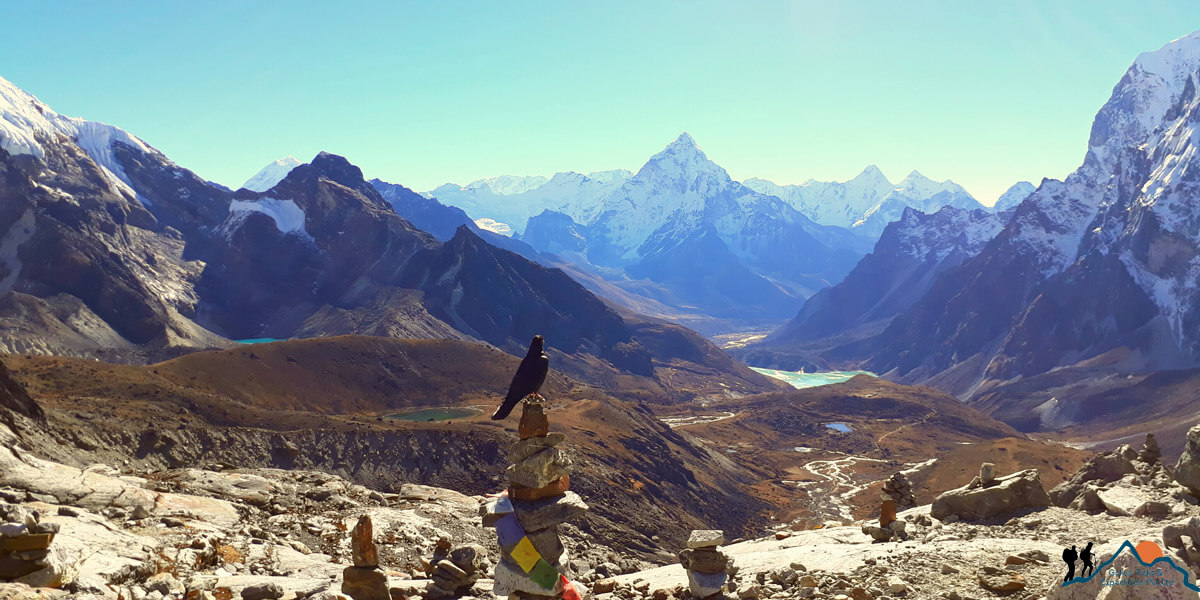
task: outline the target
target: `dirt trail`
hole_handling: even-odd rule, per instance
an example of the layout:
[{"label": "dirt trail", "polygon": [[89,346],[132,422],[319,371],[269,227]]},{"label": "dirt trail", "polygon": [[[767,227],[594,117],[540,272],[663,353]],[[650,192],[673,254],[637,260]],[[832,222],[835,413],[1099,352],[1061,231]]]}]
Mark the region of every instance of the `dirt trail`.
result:
[{"label": "dirt trail", "polygon": [[[835,518],[844,522],[854,522],[853,507],[849,504],[849,499],[881,479],[857,481],[853,474],[855,466],[861,463],[881,463],[886,464],[892,461],[861,456],[844,455],[840,458],[810,461],[802,468],[825,480],[820,482],[784,482],[794,483],[801,488],[807,489],[816,503],[815,507]],[[911,474],[933,463],[937,459],[932,459],[916,463],[905,463],[900,471],[906,474]]]}]

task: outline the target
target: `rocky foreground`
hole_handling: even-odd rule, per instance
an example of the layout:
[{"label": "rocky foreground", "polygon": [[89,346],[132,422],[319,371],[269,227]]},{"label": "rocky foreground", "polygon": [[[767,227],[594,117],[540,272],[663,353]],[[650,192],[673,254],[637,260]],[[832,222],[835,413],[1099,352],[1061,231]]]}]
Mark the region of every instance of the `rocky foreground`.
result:
[{"label": "rocky foreground", "polygon": [[[82,597],[132,600],[322,598],[342,597],[348,574],[362,570],[363,528],[379,550],[371,549],[371,570],[385,582],[388,598],[446,598],[447,590],[436,583],[454,573],[452,548],[471,547],[473,574],[454,595],[492,599],[493,573],[501,557],[494,530],[485,528],[481,516],[493,498],[406,484],[396,493],[383,493],[319,472],[264,469],[177,469],[135,474],[106,464],[77,468],[31,456],[7,428],[0,427],[0,519],[0,580],[0,597]],[[1060,558],[1064,548],[1094,542],[1098,564],[1126,541],[1154,540],[1184,566],[1200,560],[1200,512],[1196,499],[1200,458],[1200,428],[1195,428],[1184,456],[1172,468],[1161,463],[1152,439],[1141,451],[1125,447],[1096,457],[1071,479],[1047,493],[1033,470],[998,476],[987,465],[970,485],[948,492],[931,505],[906,507],[909,494],[902,481],[885,489],[880,520],[804,531],[780,530],[760,539],[737,540],[716,550],[719,532],[696,532],[702,540],[680,554],[682,564],[655,566],[622,557],[567,523],[558,527],[569,558],[560,565],[565,575],[598,600],[678,599],[720,595],[743,600],[797,598],[1056,598],[1106,597],[1109,588],[1058,585],[1066,568]],[[1182,587],[1166,597],[1197,597]]]}]

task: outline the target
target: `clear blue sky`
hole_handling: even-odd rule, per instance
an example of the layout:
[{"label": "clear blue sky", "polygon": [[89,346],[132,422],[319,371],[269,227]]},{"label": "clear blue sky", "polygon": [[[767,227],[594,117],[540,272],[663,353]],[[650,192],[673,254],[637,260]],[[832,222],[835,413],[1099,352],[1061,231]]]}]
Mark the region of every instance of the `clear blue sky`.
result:
[{"label": "clear blue sky", "polygon": [[133,132],[201,176],[237,186],[269,161],[292,154],[306,161],[322,149],[345,155],[368,174],[421,189],[493,175],[636,168],[684,129],[737,179],[759,175],[781,183],[848,178],[873,162],[895,181],[914,168],[936,179],[953,178],[988,203],[1017,179],[1062,178],[1082,161],[1092,117],[1136,55],[1200,28],[1200,1],[942,1],[532,2],[326,2],[25,2],[5,4],[0,74],[66,114],[113,123]]}]

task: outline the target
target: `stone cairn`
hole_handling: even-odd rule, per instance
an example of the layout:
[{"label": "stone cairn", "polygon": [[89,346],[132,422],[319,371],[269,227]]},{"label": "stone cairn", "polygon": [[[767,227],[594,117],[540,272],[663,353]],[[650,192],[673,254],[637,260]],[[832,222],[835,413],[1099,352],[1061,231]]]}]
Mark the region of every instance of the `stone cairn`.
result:
[{"label": "stone cairn", "polygon": [[524,599],[579,598],[584,590],[567,579],[564,574],[569,566],[567,554],[558,534],[558,525],[583,515],[589,508],[576,493],[569,491],[573,460],[557,446],[566,438],[562,433],[550,433],[542,397],[535,394],[524,399],[522,416],[519,425],[519,440],[506,455],[512,464],[507,471],[509,486],[506,492],[485,502],[480,509],[484,527],[496,528],[501,555],[495,569],[493,593],[498,598],[513,595]]},{"label": "stone cairn", "polygon": [[49,547],[59,528],[57,524],[41,523],[39,513],[14,505],[0,505],[0,517],[4,521],[0,526],[0,581],[25,583],[35,587],[61,587],[63,580],[63,568],[51,560]]},{"label": "stone cairn", "polygon": [[373,540],[373,525],[369,515],[363,515],[351,532],[351,548],[353,565],[343,569],[342,593],[356,600],[390,600],[390,593],[387,575],[379,566],[378,550]]},{"label": "stone cairn", "polygon": [[869,535],[876,541],[886,542],[895,538],[899,540],[907,539],[906,522],[897,518],[897,511],[917,506],[911,483],[903,473],[896,473],[884,482],[881,494],[881,512],[878,525],[866,524],[862,525],[862,532]]},{"label": "stone cairn", "polygon": [[467,545],[452,549],[450,540],[443,538],[438,541],[432,558],[429,562],[426,572],[432,580],[426,589],[424,595],[425,600],[438,600],[467,594],[487,568],[486,549],[478,545]]},{"label": "stone cairn", "polygon": [[679,553],[679,559],[688,576],[688,583],[693,598],[707,598],[722,593],[728,581],[730,562],[727,556],[717,548],[725,542],[723,532],[719,530],[693,530],[688,539],[687,548]]}]

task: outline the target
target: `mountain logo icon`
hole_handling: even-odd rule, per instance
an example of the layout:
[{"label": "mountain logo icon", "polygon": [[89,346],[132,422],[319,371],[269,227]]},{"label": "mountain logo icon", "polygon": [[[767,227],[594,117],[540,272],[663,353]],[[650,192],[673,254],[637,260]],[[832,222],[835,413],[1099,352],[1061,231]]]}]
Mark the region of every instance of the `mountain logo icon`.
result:
[{"label": "mountain logo icon", "polygon": [[[1192,580],[1192,572],[1177,564],[1171,556],[1165,554],[1159,544],[1148,540],[1135,543],[1125,540],[1111,557],[1093,568],[1091,561],[1092,544],[1088,543],[1081,553],[1074,546],[1064,549],[1063,558],[1067,565],[1068,571],[1061,586],[1089,583],[1098,576],[1102,586],[1151,586],[1172,587],[1180,583],[1194,591],[1200,592],[1200,586]],[[1114,566],[1114,562],[1127,552],[1139,563],[1132,566]],[[1079,576],[1075,575],[1075,560],[1082,560],[1084,567]]]}]

